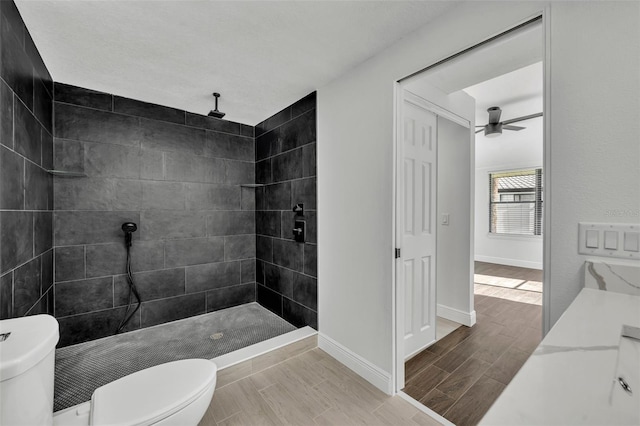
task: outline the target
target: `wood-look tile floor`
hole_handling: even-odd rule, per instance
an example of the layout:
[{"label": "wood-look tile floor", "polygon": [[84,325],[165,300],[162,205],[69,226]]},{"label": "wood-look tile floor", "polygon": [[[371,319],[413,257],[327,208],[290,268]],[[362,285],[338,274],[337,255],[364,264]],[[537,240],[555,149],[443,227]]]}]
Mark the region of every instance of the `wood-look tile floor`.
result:
[{"label": "wood-look tile floor", "polygon": [[[473,327],[462,326],[405,363],[405,392],[458,426],[476,425],[541,341],[541,305],[521,302],[476,293],[475,298],[477,321]],[[519,278],[513,274],[505,278]],[[526,291],[509,289],[513,291]]]},{"label": "wood-look tile floor", "polygon": [[383,393],[343,365],[318,348],[314,348],[256,373],[235,381],[225,376],[216,389],[210,407],[198,426],[249,425],[439,425],[439,423],[398,396],[391,397]]}]

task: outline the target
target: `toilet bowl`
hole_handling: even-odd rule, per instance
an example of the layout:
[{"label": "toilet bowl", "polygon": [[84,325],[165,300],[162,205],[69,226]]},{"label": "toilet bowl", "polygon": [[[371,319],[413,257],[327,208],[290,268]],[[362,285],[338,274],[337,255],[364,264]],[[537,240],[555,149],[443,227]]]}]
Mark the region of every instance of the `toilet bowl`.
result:
[{"label": "toilet bowl", "polygon": [[90,401],[55,413],[52,412],[55,347],[59,337],[57,320],[47,314],[0,321],[0,340],[5,337],[0,343],[0,424],[4,426],[17,425],[120,425],[124,426],[171,425],[196,425],[201,420],[209,405],[216,385],[217,367],[212,361],[201,359],[188,359],[161,364],[129,375],[96,389]]}]

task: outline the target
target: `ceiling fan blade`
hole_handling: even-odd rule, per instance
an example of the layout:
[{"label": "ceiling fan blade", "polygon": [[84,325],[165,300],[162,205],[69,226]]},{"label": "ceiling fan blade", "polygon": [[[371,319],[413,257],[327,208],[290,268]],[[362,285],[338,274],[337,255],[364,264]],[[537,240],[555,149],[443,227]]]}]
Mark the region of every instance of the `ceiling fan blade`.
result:
[{"label": "ceiling fan blade", "polygon": [[509,125],[503,125],[503,129],[506,130],[519,131],[525,129],[525,127]]},{"label": "ceiling fan blade", "polygon": [[483,128],[479,130],[475,131],[476,134],[484,131],[484,125]]},{"label": "ceiling fan blade", "polygon": [[480,127],[484,128],[486,126],[484,125],[478,125],[474,126],[477,128]]},{"label": "ceiling fan blade", "polygon": [[503,125],[505,125],[513,123],[530,119],[543,116],[542,112],[538,113],[537,113],[516,118],[503,121]]},{"label": "ceiling fan blade", "polygon": [[492,124],[499,123],[502,110],[498,107],[492,107],[487,110],[489,114],[489,119],[488,123]]}]

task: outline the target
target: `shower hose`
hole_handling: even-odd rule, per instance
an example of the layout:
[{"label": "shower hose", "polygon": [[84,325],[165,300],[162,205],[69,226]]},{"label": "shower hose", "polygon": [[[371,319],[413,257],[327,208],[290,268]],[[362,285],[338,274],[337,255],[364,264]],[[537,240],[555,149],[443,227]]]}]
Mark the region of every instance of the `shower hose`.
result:
[{"label": "shower hose", "polygon": [[[126,278],[128,285],[129,289],[128,298],[128,302],[125,314],[116,331],[116,335],[120,333],[138,310],[140,307],[141,299],[134,282],[131,269],[131,252],[130,254],[131,245],[129,241],[126,245]],[[135,309],[130,312],[132,304],[132,295],[137,299],[137,303]]]}]

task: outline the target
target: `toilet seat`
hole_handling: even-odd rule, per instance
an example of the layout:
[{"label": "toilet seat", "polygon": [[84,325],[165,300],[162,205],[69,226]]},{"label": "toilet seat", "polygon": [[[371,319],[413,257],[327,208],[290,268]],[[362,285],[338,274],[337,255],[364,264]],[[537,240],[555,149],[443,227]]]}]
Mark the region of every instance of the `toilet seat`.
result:
[{"label": "toilet seat", "polygon": [[96,389],[92,396],[91,403],[90,425],[96,426],[105,425],[149,426],[170,416],[183,409],[209,390],[215,387],[217,367],[212,361],[201,359],[188,359],[158,365],[129,375]]}]

